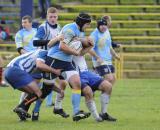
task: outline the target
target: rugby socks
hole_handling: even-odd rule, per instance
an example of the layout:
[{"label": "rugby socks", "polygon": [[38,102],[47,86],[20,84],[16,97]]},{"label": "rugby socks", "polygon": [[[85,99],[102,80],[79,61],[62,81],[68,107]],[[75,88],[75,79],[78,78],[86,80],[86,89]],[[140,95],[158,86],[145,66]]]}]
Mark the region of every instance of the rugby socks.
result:
[{"label": "rugby socks", "polygon": [[52,86],[51,85],[47,85],[43,83],[42,90],[41,88],[42,94],[41,99],[37,100],[34,108],[33,112],[37,112],[36,113],[40,111],[40,108],[43,101],[43,99],[45,99],[49,93],[50,94],[52,91]]},{"label": "rugby socks", "polygon": [[52,90],[48,96],[47,95],[46,102],[46,106],[51,106],[53,102],[52,103],[53,92]]},{"label": "rugby socks", "polygon": [[4,68],[0,67],[0,84],[2,84],[2,75],[3,69]]},{"label": "rugby socks", "polygon": [[20,107],[27,111],[28,111],[29,108],[32,103],[38,99],[38,96],[36,94],[32,93],[33,94],[28,94],[28,96],[23,100],[21,104],[20,103],[18,107]]},{"label": "rugby socks", "polygon": [[48,85],[43,83],[43,86],[41,90],[42,91],[42,95],[41,98],[44,99],[48,96],[46,95],[48,95],[52,92],[53,88],[53,85]]},{"label": "rugby socks", "polygon": [[104,93],[102,93],[100,97],[101,105],[101,111],[102,113],[106,113],[107,111],[107,109],[109,101],[110,96],[108,94]]},{"label": "rugby socks", "polygon": [[94,100],[88,100],[90,101],[86,101],[86,105],[89,110],[94,118],[94,119],[98,119],[99,117],[99,115],[97,111],[96,105]]},{"label": "rugby socks", "polygon": [[20,96],[19,105],[25,98],[25,96],[26,98],[28,94],[24,92],[22,92]]},{"label": "rugby socks", "polygon": [[61,94],[57,93],[55,101],[55,105],[54,108],[57,109],[62,109],[62,103],[63,97],[62,99]]},{"label": "rugby socks", "polygon": [[33,112],[38,113],[40,110],[41,105],[43,101],[39,99],[38,99],[35,104],[35,106],[33,110]]},{"label": "rugby socks", "polygon": [[81,90],[73,89],[72,90],[72,98],[71,96],[72,100],[73,112],[74,115],[79,112],[80,104],[81,94]]}]

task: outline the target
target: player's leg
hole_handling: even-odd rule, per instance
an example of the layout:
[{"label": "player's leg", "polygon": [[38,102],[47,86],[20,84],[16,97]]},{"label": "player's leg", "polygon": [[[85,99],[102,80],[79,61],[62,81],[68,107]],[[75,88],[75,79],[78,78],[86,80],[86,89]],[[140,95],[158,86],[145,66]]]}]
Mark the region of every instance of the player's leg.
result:
[{"label": "player's leg", "polygon": [[34,108],[32,112],[32,121],[38,121],[39,117],[39,113],[41,105],[45,98],[52,92],[54,84],[53,86],[53,84],[49,84],[43,83],[41,91],[42,91],[42,95],[40,99],[37,100]]},{"label": "player's leg", "polygon": [[98,86],[103,82],[103,79],[98,75],[90,71],[85,71],[80,73],[81,83],[81,88],[86,100],[86,105],[90,111],[95,120],[99,122],[103,121],[101,117],[99,115],[97,111],[95,102],[93,96],[93,92],[97,90],[98,90]]},{"label": "player's leg", "polygon": [[24,92],[22,92],[20,96],[19,105],[21,103],[28,94]]},{"label": "player's leg", "polygon": [[[57,93],[55,101],[53,113],[56,114],[58,114],[65,118],[68,118],[69,117],[69,113],[68,115],[64,110],[62,106],[62,101],[64,97],[62,98],[61,94]],[[59,88],[60,88],[65,91],[67,84],[67,82],[65,80],[61,79],[59,79],[58,83],[59,81]]]},{"label": "player's leg", "polygon": [[116,81],[115,73],[115,69],[113,65],[107,65],[106,67],[108,71],[109,72],[105,73],[104,78],[109,81],[113,86]]},{"label": "player's leg", "polygon": [[73,114],[73,121],[78,121],[82,119],[87,118],[90,116],[90,113],[86,113],[82,111],[80,111],[80,107],[81,93],[81,86],[80,79],[79,75],[77,71],[73,70],[74,71],[68,71],[64,72],[65,74],[63,75],[66,75],[66,79],[69,83],[72,89],[72,98]]},{"label": "player's leg", "polygon": [[54,105],[53,102],[53,90],[46,98],[46,106],[49,107],[53,106]]},{"label": "player's leg", "polygon": [[100,116],[101,116],[103,120],[114,121],[118,120],[117,119],[110,116],[107,111],[108,106],[110,98],[110,97],[112,90],[112,85],[109,81],[105,80],[100,84],[99,89],[101,92],[102,92],[100,97],[101,105],[101,112]]},{"label": "player's leg", "polygon": [[88,86],[83,86],[82,88],[82,92],[85,98],[85,102],[88,109],[91,113],[94,119],[98,122],[99,122],[103,121],[101,117],[99,115],[97,111],[96,105],[94,99],[93,98],[93,94],[92,89]]}]

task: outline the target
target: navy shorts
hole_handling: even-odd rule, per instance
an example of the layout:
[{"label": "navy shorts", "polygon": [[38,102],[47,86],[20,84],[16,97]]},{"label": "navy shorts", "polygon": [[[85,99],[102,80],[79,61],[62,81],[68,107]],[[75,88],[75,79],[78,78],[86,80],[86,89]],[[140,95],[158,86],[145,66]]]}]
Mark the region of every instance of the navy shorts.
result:
[{"label": "navy shorts", "polygon": [[84,72],[80,72],[81,87],[81,89],[86,88],[84,87],[89,86],[92,90],[93,92],[97,90],[98,90],[99,85],[103,82],[103,78],[101,77],[97,74],[90,71],[82,71]]},{"label": "navy shorts", "polygon": [[31,75],[17,67],[8,67],[4,72],[4,76],[6,81],[15,89],[23,88],[24,87],[34,81],[33,77]]},{"label": "navy shorts", "polygon": [[115,73],[115,69],[113,65],[100,65],[102,66],[95,67],[95,69],[96,73],[97,73],[101,76],[103,76],[107,74],[114,73]]},{"label": "navy shorts", "polygon": [[[47,56],[46,62],[45,63],[49,66],[55,69],[62,69],[62,72],[67,71],[74,71],[72,70],[76,71],[76,69],[72,62],[60,61],[62,60],[55,59],[51,57]],[[48,80],[52,80],[56,78],[58,76],[52,73],[43,73],[43,78]],[[64,76],[59,76],[60,79],[65,79]]]}]

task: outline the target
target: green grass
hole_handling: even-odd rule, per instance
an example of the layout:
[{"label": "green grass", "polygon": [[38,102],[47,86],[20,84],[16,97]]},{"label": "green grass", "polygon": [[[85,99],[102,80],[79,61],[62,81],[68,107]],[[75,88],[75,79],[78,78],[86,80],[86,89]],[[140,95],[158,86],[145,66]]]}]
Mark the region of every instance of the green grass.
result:
[{"label": "green grass", "polygon": [[[135,80],[119,80],[116,84],[113,89],[113,94],[110,102],[109,109],[109,113],[110,113],[119,119],[116,123],[106,122],[96,123],[91,116],[89,119],[79,121],[78,123],[73,122],[71,118],[67,119],[64,119],[58,116],[52,115],[52,108],[46,108],[44,103],[40,114],[40,121],[38,122],[26,121],[28,122],[18,122],[17,116],[11,111],[18,102],[19,94],[21,94],[17,91],[11,90],[13,89],[9,87],[5,88],[0,88],[0,130],[159,130],[160,126],[160,105],[159,101],[160,97],[160,90],[159,83],[160,85],[160,80],[152,79],[153,80],[145,79],[142,80],[139,79]],[[64,102],[64,107],[67,112],[71,114],[72,113],[72,109],[70,101],[70,89],[68,88],[66,92],[66,96]],[[95,97],[96,99],[98,109],[100,110],[99,97],[98,98],[99,92],[97,92]],[[84,99],[82,99],[81,108],[87,110],[84,104]]]}]

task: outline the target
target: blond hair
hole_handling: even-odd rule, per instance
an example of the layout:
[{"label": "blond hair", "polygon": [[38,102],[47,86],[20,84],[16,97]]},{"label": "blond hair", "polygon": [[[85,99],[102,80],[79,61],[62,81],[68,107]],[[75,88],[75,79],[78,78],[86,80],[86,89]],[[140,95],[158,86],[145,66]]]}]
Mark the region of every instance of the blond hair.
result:
[{"label": "blond hair", "polygon": [[58,13],[58,10],[56,8],[52,7],[51,7],[47,9],[47,15],[50,13]]},{"label": "blond hair", "polygon": [[105,20],[107,22],[107,26],[110,26],[112,21],[111,16],[107,15],[105,16],[104,17],[103,15],[102,20]]}]

